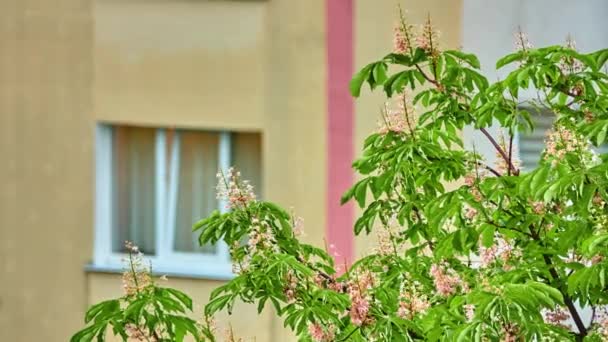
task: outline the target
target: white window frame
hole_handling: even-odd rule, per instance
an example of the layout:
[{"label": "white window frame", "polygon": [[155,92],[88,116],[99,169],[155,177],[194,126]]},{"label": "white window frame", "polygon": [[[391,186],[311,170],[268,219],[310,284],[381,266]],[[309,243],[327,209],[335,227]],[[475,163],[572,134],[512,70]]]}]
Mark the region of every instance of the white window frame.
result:
[{"label": "white window frame", "polygon": [[[145,255],[146,259],[151,261],[154,273],[161,274],[203,277],[215,279],[229,279],[233,277],[232,268],[228,246],[223,242],[216,243],[216,254],[191,253],[175,251],[173,247],[175,234],[179,165],[179,130],[174,131],[169,165],[166,159],[167,133],[165,128],[157,128],[155,138],[155,198],[156,202],[155,225],[155,255]],[[126,254],[114,252],[112,248],[112,180],[113,174],[112,159],[113,124],[98,124],[96,128],[95,207],[95,232],[93,268],[113,271],[122,269]],[[218,151],[220,169],[225,171],[230,167],[232,144],[230,132],[222,131],[219,138]],[[223,213],[227,211],[225,201],[220,200],[217,209]],[[167,185],[167,173],[170,179]]]}]

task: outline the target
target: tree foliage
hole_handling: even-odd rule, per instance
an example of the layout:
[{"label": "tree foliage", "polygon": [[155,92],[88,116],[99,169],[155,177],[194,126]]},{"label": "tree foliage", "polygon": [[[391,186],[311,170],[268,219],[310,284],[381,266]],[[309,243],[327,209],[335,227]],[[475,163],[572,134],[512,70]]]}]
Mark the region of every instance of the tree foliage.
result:
[{"label": "tree foliage", "polygon": [[[354,227],[355,234],[376,234],[379,244],[374,252],[344,268],[327,251],[298,241],[300,219],[269,202],[257,201],[235,170],[220,174],[220,195],[226,198],[232,210],[223,214],[217,212],[195,224],[201,245],[222,240],[230,245],[236,277],[213,292],[204,312],[205,322],[200,324],[178,315],[192,308],[186,295],[154,285],[141,293],[94,305],[86,315],[88,327],[74,336],[73,341],[103,340],[106,325],[125,338],[125,324],[141,325],[149,332],[160,331],[157,340],[178,341],[188,332],[202,340],[215,340],[209,318],[221,309],[231,311],[235,302],[256,303],[260,312],[269,304],[302,341],[600,341],[608,338],[608,296],[607,221],[608,156],[595,153],[593,148],[605,142],[608,131],[608,77],[604,71],[608,50],[580,54],[570,40],[565,46],[532,47],[523,33],[516,34],[517,51],[498,60],[496,68],[511,67],[505,79],[490,83],[481,72],[477,56],[456,50],[442,50],[429,18],[418,32],[402,18],[395,30],[395,51],[359,70],[350,83],[350,92],[358,98],[364,85],[384,91],[389,101],[383,111],[379,129],[365,140],[362,156],[352,164],[362,177],[342,198],[342,202],[355,201],[363,210]],[[518,132],[534,130],[533,117],[538,110],[554,112],[555,120],[538,167],[524,172],[518,162],[513,140]],[[473,149],[466,149],[461,132],[466,125],[480,131],[497,156],[497,163],[490,165]],[[488,128],[499,125],[504,134],[494,137]],[[522,96],[522,89],[537,95],[533,100]],[[591,320],[582,318],[583,310],[592,313]]]}]

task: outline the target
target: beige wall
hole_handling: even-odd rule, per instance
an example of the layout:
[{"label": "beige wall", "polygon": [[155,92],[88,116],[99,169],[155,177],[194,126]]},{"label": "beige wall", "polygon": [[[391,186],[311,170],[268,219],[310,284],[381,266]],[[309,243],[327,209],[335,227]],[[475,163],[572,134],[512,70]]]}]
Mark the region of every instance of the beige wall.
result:
[{"label": "beige wall", "polygon": [[95,86],[94,90],[95,114],[98,119],[106,121],[217,128],[261,129],[264,112],[265,82],[263,75],[265,52],[265,31],[267,3],[262,1],[242,2],[235,1],[97,0],[94,7],[95,23]]},{"label": "beige wall", "polygon": [[[461,44],[461,36],[462,0],[447,1],[443,0],[376,1],[355,0],[355,65],[356,71],[369,63],[377,60],[393,50],[393,28],[398,19],[397,3],[400,3],[407,15],[408,20],[415,25],[419,25],[423,23],[429,13],[435,26],[441,33],[442,48],[459,48]],[[386,99],[380,88],[371,94],[366,84],[360,98],[356,100],[355,113],[355,152],[360,155],[364,139],[377,128],[377,121],[380,116],[379,110]],[[356,238],[355,248],[356,256],[366,255],[376,244],[375,235],[362,235]]]},{"label": "beige wall", "polygon": [[92,20],[89,0],[39,0],[21,1],[15,0],[0,2],[0,161],[0,301],[0,340],[15,342],[46,341],[66,341],[67,336],[80,326],[86,305],[86,287],[83,265],[90,259],[92,240],[92,142],[93,122],[91,114],[92,48]]}]

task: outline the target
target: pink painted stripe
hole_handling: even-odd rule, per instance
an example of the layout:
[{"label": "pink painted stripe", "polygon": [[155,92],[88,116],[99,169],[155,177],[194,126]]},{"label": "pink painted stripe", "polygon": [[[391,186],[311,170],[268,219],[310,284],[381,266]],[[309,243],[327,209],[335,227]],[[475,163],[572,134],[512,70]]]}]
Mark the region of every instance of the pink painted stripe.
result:
[{"label": "pink painted stripe", "polygon": [[328,139],[327,156],[327,189],[326,207],[327,215],[326,232],[328,244],[334,246],[335,250],[339,255],[335,260],[340,263],[351,263],[353,256],[354,235],[353,230],[354,210],[353,203],[340,206],[340,196],[353,184],[354,176],[351,166],[354,156],[353,138],[354,134],[354,104],[348,89],[348,83],[352,76],[354,63],[353,50],[353,0],[326,0],[326,24],[327,34],[326,38],[327,64],[327,135]]}]

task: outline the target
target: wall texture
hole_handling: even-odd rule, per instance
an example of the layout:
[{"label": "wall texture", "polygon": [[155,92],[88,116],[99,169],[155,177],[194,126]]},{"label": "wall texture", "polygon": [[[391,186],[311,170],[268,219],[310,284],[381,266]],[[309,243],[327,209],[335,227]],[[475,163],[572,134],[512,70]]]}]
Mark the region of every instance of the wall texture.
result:
[{"label": "wall texture", "polygon": [[0,160],[0,258],[0,336],[3,341],[65,341],[68,334],[80,326],[86,303],[85,275],[82,267],[91,256],[92,232],[92,147],[93,119],[91,114],[92,54],[92,16],[90,0],[38,0],[22,1],[14,0],[0,2]]}]

